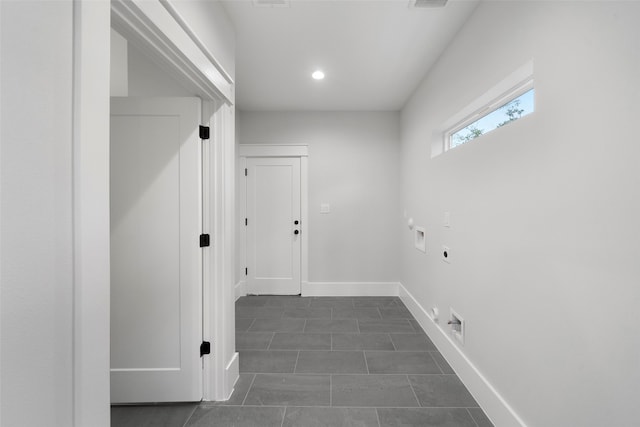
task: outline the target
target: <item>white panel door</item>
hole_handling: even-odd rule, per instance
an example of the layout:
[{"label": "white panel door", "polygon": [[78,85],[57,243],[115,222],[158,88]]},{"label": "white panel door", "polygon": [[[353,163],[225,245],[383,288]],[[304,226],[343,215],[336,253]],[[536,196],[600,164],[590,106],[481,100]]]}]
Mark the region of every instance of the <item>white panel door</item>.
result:
[{"label": "white panel door", "polygon": [[272,294],[289,295],[300,294],[301,254],[302,224],[300,224],[301,203],[300,158],[247,158],[247,165],[247,291],[251,294]]},{"label": "white panel door", "polygon": [[202,366],[199,351],[202,335],[202,306],[201,251],[199,241],[201,219],[200,196],[201,181],[199,125],[201,101],[197,98],[111,98],[111,150],[110,154],[111,194],[111,398],[113,403],[198,401],[202,399]]}]

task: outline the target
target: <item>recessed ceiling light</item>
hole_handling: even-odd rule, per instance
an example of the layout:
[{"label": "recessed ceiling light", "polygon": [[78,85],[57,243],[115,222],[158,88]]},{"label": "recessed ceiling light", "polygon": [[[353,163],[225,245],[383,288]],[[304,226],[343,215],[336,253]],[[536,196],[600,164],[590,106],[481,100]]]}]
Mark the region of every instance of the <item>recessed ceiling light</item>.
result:
[{"label": "recessed ceiling light", "polygon": [[312,73],[312,78],[316,80],[321,80],[325,78],[325,76],[324,72],[320,70],[316,70],[316,71]]}]

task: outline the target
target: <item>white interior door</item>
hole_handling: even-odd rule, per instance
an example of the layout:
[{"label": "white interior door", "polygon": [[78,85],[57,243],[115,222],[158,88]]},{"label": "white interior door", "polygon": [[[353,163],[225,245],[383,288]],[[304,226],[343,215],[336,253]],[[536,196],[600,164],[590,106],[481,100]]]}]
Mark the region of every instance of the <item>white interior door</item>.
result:
[{"label": "white interior door", "polygon": [[202,275],[199,241],[201,218],[200,195],[201,182],[199,125],[201,102],[198,98],[111,98],[111,165],[111,398],[113,403],[199,401],[202,397],[202,367],[199,351],[202,335]]},{"label": "white interior door", "polygon": [[251,294],[274,294],[289,295],[300,294],[301,254],[302,225],[301,221],[301,189],[300,158],[293,157],[271,158],[247,158],[247,269],[247,291]]}]

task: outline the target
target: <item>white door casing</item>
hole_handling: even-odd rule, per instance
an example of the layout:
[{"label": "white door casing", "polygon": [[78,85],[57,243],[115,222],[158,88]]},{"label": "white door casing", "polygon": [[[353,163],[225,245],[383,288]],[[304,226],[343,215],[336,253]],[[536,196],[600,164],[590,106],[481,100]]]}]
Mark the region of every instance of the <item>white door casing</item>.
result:
[{"label": "white door casing", "polygon": [[202,256],[198,242],[201,223],[201,181],[200,142],[198,129],[201,113],[200,98],[113,98],[111,105],[111,403],[198,401],[202,399],[202,366],[199,349],[202,338]]},{"label": "white door casing", "polygon": [[[232,192],[235,170],[234,153],[235,141],[234,132],[233,79],[228,80],[231,92],[231,98],[217,96],[225,91],[209,73],[220,65],[210,53],[203,62],[190,53],[199,50],[209,53],[188,25],[175,14],[151,13],[167,6],[167,2],[137,2],[140,13],[123,17],[111,9],[124,5],[131,8],[132,1],[120,0],[105,2],[78,0],[73,2],[73,57],[74,61],[73,86],[73,208],[74,267],[73,334],[73,408],[73,426],[109,427],[109,372],[110,322],[109,297],[110,293],[109,166],[109,54],[110,24],[138,37],[137,47],[150,56],[155,56],[180,83],[207,102],[222,102],[225,107],[211,113],[218,126],[218,144],[224,154],[223,167],[211,173],[211,182],[220,182],[224,192],[212,191],[212,199],[218,203],[210,215],[226,212],[226,219],[234,216],[233,196]],[[215,256],[205,259],[205,265],[215,258],[212,270],[223,269],[224,282],[213,278],[206,286],[216,297],[212,300],[210,312],[205,312],[205,322],[212,325],[211,333],[218,336],[228,329],[233,337],[233,292],[228,292],[229,284],[233,284],[233,220],[226,220],[212,237],[212,241],[229,242]],[[219,360],[225,354],[225,360],[205,368],[205,379],[211,390],[219,390],[204,399],[229,397],[236,377],[223,381],[229,353],[236,355],[233,340],[218,339],[212,342],[213,352]],[[227,322],[215,322],[214,312],[218,315],[226,309],[230,311]],[[61,31],[67,31],[67,23],[58,23]],[[189,42],[196,47],[192,50],[182,45]],[[179,60],[172,60],[176,51],[180,54]],[[64,313],[71,309],[65,306]]]},{"label": "white door casing", "polygon": [[246,165],[246,220],[247,242],[247,291],[251,294],[267,294],[288,295],[301,294],[301,246],[304,230],[301,215],[301,159],[297,157],[247,158]]}]

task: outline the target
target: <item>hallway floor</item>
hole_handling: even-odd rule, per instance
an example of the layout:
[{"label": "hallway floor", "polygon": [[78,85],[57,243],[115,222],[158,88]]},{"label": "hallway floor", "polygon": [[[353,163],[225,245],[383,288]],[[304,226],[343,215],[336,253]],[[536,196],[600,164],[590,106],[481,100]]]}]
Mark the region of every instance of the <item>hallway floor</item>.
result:
[{"label": "hallway floor", "polygon": [[492,424],[398,297],[318,297],[246,296],[236,301],[236,347],[240,354],[240,377],[230,400],[223,402],[145,406],[121,406],[112,408],[112,427],[271,427],[411,427],[486,427]]}]

